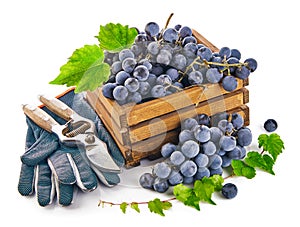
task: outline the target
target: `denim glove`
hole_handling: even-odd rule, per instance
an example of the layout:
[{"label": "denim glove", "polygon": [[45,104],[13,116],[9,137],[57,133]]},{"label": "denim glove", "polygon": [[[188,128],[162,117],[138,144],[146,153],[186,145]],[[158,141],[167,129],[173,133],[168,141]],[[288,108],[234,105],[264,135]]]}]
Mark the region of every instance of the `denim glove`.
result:
[{"label": "denim glove", "polygon": [[[108,186],[112,186],[118,184],[120,180],[116,173],[102,172],[90,166],[84,154],[79,148],[73,148],[67,147],[60,143],[56,135],[47,132],[39,127],[27,117],[28,130],[26,138],[26,152],[21,158],[22,164],[18,188],[21,195],[31,195],[34,191],[34,181],[37,182],[35,190],[36,190],[39,204],[43,206],[50,204],[55,194],[54,185],[56,186],[56,192],[59,204],[64,205],[70,205],[73,199],[73,192],[75,185],[84,191],[89,191],[95,189],[97,185],[97,178]],[[106,143],[109,151],[119,166],[124,166],[124,160],[118,148],[102,124],[99,118],[85,100],[83,94],[75,94],[71,90],[59,98],[81,116],[91,119],[95,123],[100,139]],[[64,120],[56,116],[46,108],[42,108],[55,119],[59,124],[65,124]],[[35,171],[37,177],[34,179]]]}]

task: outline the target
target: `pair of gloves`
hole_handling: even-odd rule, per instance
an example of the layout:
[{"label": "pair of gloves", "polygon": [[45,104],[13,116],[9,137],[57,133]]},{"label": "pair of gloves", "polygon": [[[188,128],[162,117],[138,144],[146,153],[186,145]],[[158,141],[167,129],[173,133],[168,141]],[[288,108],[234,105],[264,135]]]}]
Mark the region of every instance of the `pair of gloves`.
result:
[{"label": "pair of gloves", "polygon": [[[74,191],[79,188],[83,191],[92,191],[98,186],[98,180],[107,186],[111,187],[119,183],[120,179],[117,173],[103,172],[94,168],[89,162],[85,154],[85,151],[78,147],[73,148],[63,145],[55,134],[50,133],[36,125],[33,121],[26,117],[28,128],[26,137],[25,152],[21,157],[22,164],[19,178],[18,189],[19,193],[24,196],[28,196],[36,192],[38,202],[41,206],[45,206],[51,204],[56,194],[58,203],[63,206],[69,206],[73,201]],[[112,138],[102,124],[98,116],[86,101],[83,93],[75,94],[72,89],[63,94],[59,99],[80,115],[91,120],[95,123],[99,138],[106,143],[108,150],[118,166],[122,167],[125,161],[120,151]],[[41,108],[55,119],[60,124],[66,124],[64,120],[54,114],[45,107]]]}]

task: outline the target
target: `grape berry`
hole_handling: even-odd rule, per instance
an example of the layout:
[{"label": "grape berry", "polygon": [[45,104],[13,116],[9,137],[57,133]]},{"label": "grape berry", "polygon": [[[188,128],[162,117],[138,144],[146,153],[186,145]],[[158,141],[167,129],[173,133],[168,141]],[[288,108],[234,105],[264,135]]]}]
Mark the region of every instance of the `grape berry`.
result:
[{"label": "grape berry", "polygon": [[187,26],[177,25],[173,28],[160,29],[159,25],[154,22],[150,22],[145,25],[144,31],[139,32],[133,45],[128,49],[124,49],[117,53],[105,52],[105,62],[111,66],[111,75],[102,88],[102,92],[105,97],[115,100],[121,105],[132,102],[139,103],[156,98],[159,98],[180,91],[186,87],[204,85],[208,83],[219,83],[225,90],[230,92],[236,89],[237,85],[237,78],[245,80],[257,67],[257,63],[255,59],[251,58],[246,59],[243,63],[240,62],[241,54],[237,49],[231,49],[227,47],[222,47],[219,52],[214,53],[211,49],[201,44],[197,44],[191,28]]},{"label": "grape berry", "polygon": [[[190,184],[196,180],[200,180],[204,177],[209,177],[216,174],[223,175],[223,169],[230,166],[232,160],[243,159],[246,155],[246,151],[245,146],[248,146],[252,141],[252,134],[249,128],[245,127],[243,117],[238,113],[229,114],[221,113],[210,117],[205,114],[201,114],[194,118],[187,118],[182,123],[182,130],[179,134],[179,144],[166,143],[162,147],[160,151],[165,160],[154,165],[152,173],[144,173],[140,178],[140,185],[147,189],[152,189],[159,192],[164,192],[168,190],[169,186],[173,186],[181,183]],[[225,187],[222,192],[226,198],[233,198],[236,194],[237,189],[230,185]],[[149,182],[153,184],[151,188]]]}]

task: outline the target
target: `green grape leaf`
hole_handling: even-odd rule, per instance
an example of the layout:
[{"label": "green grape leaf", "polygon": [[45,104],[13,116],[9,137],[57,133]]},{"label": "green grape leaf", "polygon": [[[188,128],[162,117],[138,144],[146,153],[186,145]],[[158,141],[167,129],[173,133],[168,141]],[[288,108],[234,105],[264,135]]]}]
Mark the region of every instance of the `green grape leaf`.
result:
[{"label": "green grape leaf", "polygon": [[107,50],[111,52],[117,52],[123,49],[130,47],[133,43],[138,33],[136,29],[134,28],[129,28],[127,24],[124,26],[118,23],[117,24],[111,23],[109,23],[104,26],[100,26],[100,29],[99,34],[97,37],[100,43],[100,47],[104,50]]},{"label": "green grape leaf", "polygon": [[203,201],[213,205],[217,205],[216,204],[211,198],[212,195],[215,190],[214,189],[214,185],[209,181],[205,181],[205,178],[204,178],[200,181],[201,180],[196,180],[194,184],[194,188],[195,194],[200,200],[201,201]]},{"label": "green grape leaf", "polygon": [[185,205],[190,206],[194,208],[199,211],[200,209],[199,203],[200,201],[199,197],[196,196],[194,190],[182,184],[177,184],[179,185],[174,186],[173,191],[174,196],[175,194],[176,199],[184,203]]},{"label": "green grape leaf", "polygon": [[139,213],[140,213],[140,209],[139,208],[138,203],[132,202],[134,203],[131,203],[130,207],[134,210],[138,212]]},{"label": "green grape leaf", "polygon": [[253,167],[248,165],[242,161],[240,160],[232,160],[231,165],[233,169],[234,174],[237,176],[243,176],[249,179],[251,179],[256,176],[256,171]]},{"label": "green grape leaf", "polygon": [[259,147],[263,147],[263,150],[266,151],[273,157],[274,161],[275,162],[279,154],[282,153],[282,150],[285,149],[284,144],[279,135],[275,133],[273,133],[269,135],[265,134],[261,134],[258,139]]},{"label": "green grape leaf", "polygon": [[124,202],[120,204],[120,208],[123,213],[124,213],[125,215],[126,211],[128,204],[125,202]]},{"label": "green grape leaf", "polygon": [[170,202],[166,201],[161,201],[161,200],[157,198],[148,202],[148,207],[150,211],[160,215],[163,216],[165,216],[164,212],[162,211],[170,209],[172,206],[172,204]]},{"label": "green grape leaf", "polygon": [[250,166],[253,167],[257,167],[273,175],[275,175],[274,171],[273,170],[274,160],[268,154],[264,154],[264,155],[254,151],[250,152],[248,152],[247,156],[245,159],[245,163]]},{"label": "green grape leaf", "polygon": [[[72,55],[69,59],[67,63],[63,65],[60,69],[60,74],[53,80],[48,83],[53,84],[71,86],[80,86],[76,91],[77,92],[83,91],[84,89],[89,90],[93,90],[102,83],[108,79],[109,75],[109,70],[108,72],[109,65],[103,62],[104,58],[104,54],[102,50],[96,45],[85,45],[84,47],[75,50]],[[95,81],[98,84],[94,84]],[[92,78],[94,79],[88,79]]]}]

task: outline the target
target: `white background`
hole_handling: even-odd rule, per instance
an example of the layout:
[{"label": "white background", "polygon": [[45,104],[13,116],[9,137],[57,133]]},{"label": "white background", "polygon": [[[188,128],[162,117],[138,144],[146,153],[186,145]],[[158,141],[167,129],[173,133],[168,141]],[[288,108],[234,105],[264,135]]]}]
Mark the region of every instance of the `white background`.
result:
[{"label": "white background", "polygon": [[[68,224],[75,226],[103,226],[107,225],[122,226],[156,226],[164,223],[170,226],[183,223],[187,226],[262,226],[283,225],[291,222],[293,226],[299,226],[299,190],[297,186],[299,177],[299,112],[297,111],[299,94],[299,9],[294,1],[289,0],[281,1],[243,1],[223,0],[205,1],[201,0],[177,1],[154,0],[150,1],[94,1],[90,0],[80,1],[57,1],[11,0],[0,3],[0,56],[1,128],[0,188],[1,224],[29,226],[60,226]],[[35,97],[40,94],[56,95],[65,90],[65,86],[54,86],[47,83],[58,75],[60,66],[64,64],[75,49],[87,44],[97,44],[95,37],[98,33],[100,24],[104,25],[109,22],[118,22],[143,29],[144,25],[150,21],[157,21],[162,27],[171,11],[175,13],[170,25],[180,24],[187,25],[197,30],[218,47],[227,46],[240,49],[243,58],[252,57],[257,59],[259,65],[257,71],[250,76],[250,95],[251,123],[250,127],[254,134],[254,142],[251,148],[257,148],[256,137],[263,132],[262,125],[267,118],[277,119],[279,126],[277,132],[284,139],[286,150],[279,156],[274,169],[276,177],[259,171],[253,181],[242,178],[230,179],[238,185],[239,193],[234,200],[226,200],[217,196],[213,197],[218,206],[202,204],[200,212],[175,202],[164,218],[149,212],[146,206],[140,205],[141,215],[130,209],[123,215],[118,207],[97,207],[99,199],[117,202],[128,201],[147,201],[158,197],[163,199],[169,197],[157,193],[153,193],[137,187],[138,176],[149,168],[143,166],[123,171],[121,185],[113,189],[99,188],[91,193],[79,193],[74,204],[69,207],[50,206],[46,208],[39,207],[35,197],[27,198],[20,196],[17,191],[17,185],[20,168],[20,156],[24,151],[24,145],[26,129],[25,119],[20,105],[26,103],[38,104]]]}]

